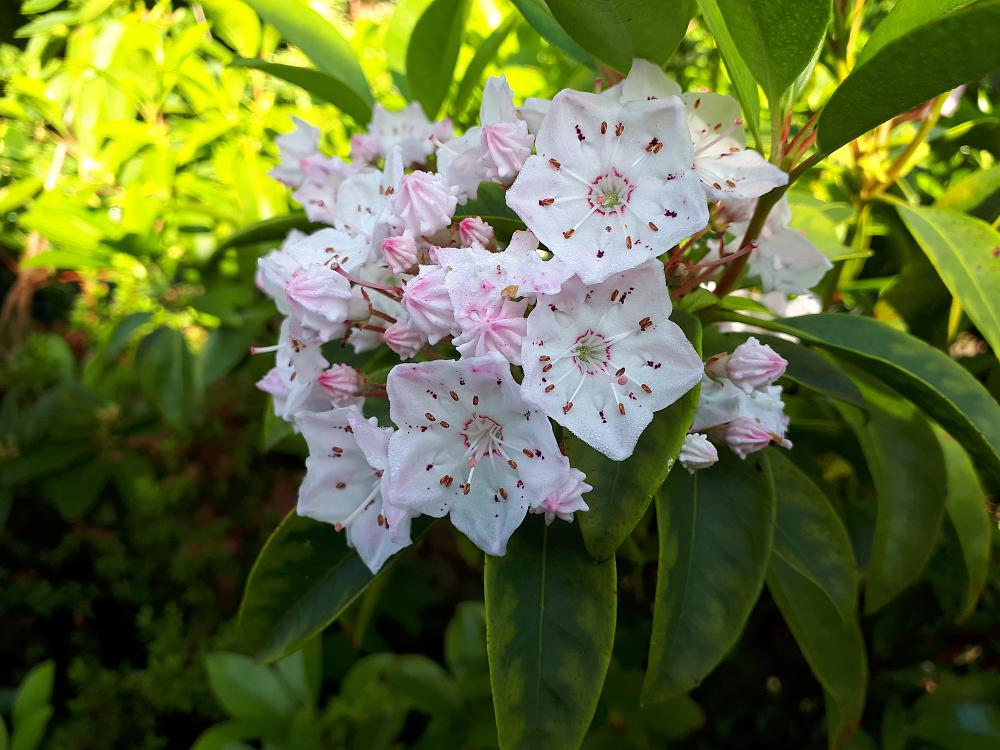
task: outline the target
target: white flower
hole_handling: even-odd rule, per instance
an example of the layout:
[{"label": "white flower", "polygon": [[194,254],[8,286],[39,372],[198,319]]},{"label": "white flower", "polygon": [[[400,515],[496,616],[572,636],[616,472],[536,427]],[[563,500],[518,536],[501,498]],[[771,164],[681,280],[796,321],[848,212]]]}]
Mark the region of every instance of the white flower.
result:
[{"label": "white flower", "polygon": [[426,334],[414,324],[411,318],[404,313],[398,317],[396,322],[389,326],[384,335],[384,340],[387,346],[403,360],[411,359],[429,343]]},{"label": "white flower", "polygon": [[431,234],[445,228],[450,224],[457,205],[456,191],[449,186],[440,175],[417,171],[403,176],[398,190],[391,201],[390,207],[394,217],[400,226],[417,236]]},{"label": "white flower", "polygon": [[411,232],[405,231],[402,235],[384,238],[381,246],[382,254],[391,270],[400,273],[409,269],[416,265],[418,258],[418,248]]},{"label": "white flower", "polygon": [[346,530],[348,541],[371,571],[376,574],[391,555],[410,544],[410,519],[407,514],[386,501],[390,487],[387,473],[388,443],[393,432],[392,428],[379,428],[376,419],[365,420],[357,405],[324,412],[299,414],[296,422],[310,449],[306,462],[307,474],[300,487],[297,514],[335,525],[338,530]]},{"label": "white flower", "polygon": [[452,342],[462,357],[478,357],[492,351],[498,352],[508,361],[516,365],[521,365],[521,345],[526,333],[526,321],[524,314],[527,307],[527,301],[516,302],[504,299],[486,299],[455,312],[455,321],[461,332]]},{"label": "white flower", "polygon": [[530,509],[532,513],[544,513],[545,522],[548,526],[557,518],[567,522],[572,522],[574,513],[578,511],[588,511],[589,507],[581,496],[594,488],[585,482],[587,476],[582,472],[570,467],[568,461],[564,460],[565,464],[566,478],[559,488],[538,505]]},{"label": "white flower", "polygon": [[285,421],[292,422],[298,413],[304,411],[319,411],[329,408],[330,399],[318,383],[320,375],[329,364],[322,355],[319,339],[290,319],[286,319],[282,324],[278,345],[251,349],[252,354],[276,352],[276,365],[256,386],[274,397],[274,414]]},{"label": "white flower", "polygon": [[551,106],[551,100],[547,99],[532,97],[525,98],[524,104],[520,109],[520,115],[525,122],[530,133],[537,136],[545,117],[548,113]]},{"label": "white flower", "polygon": [[298,117],[292,117],[294,127],[293,131],[277,137],[275,141],[282,159],[281,163],[270,171],[270,175],[275,179],[291,187],[299,187],[304,181],[303,161],[322,157],[318,150],[319,130]]},{"label": "white flower", "polygon": [[359,394],[363,376],[355,369],[345,364],[333,364],[321,373],[316,382],[328,395],[332,406],[337,407],[347,406],[353,404],[360,404],[363,399]]},{"label": "white flower", "polygon": [[762,287],[766,292],[775,291],[787,294],[803,294],[820,282],[833,263],[797,230],[785,227],[766,239],[759,240],[757,248],[750,253],[749,266],[750,273],[760,277]]},{"label": "white flower", "polygon": [[333,225],[336,220],[336,201],[339,188],[346,178],[355,173],[357,169],[340,161],[337,157],[326,158],[318,155],[302,160],[303,181],[292,197],[302,205],[310,221]]},{"label": "white flower", "polygon": [[[731,97],[709,92],[683,94],[689,131],[694,144],[694,168],[702,182],[705,191],[710,199],[746,199],[759,197],[775,187],[787,184],[787,174],[765,160],[759,153],[745,148],[745,136],[738,102]],[[635,59],[622,87],[621,101],[644,101],[681,95],[680,87],[659,67],[645,60]]]},{"label": "white flower", "polygon": [[354,134],[350,140],[350,154],[352,162],[358,164],[373,163],[378,158],[380,145],[377,137],[367,134]]},{"label": "white flower", "polygon": [[695,471],[710,467],[718,461],[718,453],[716,448],[708,439],[706,435],[699,433],[690,433],[685,436],[678,458],[681,465],[692,475]]},{"label": "white flower", "polygon": [[403,176],[402,150],[397,147],[387,155],[383,171],[366,170],[345,179],[338,191],[335,213],[335,225],[338,229],[364,238],[376,249],[380,247],[382,239],[389,234],[388,224],[392,218],[389,209],[390,198],[398,189]]},{"label": "white flower", "polygon": [[368,250],[367,243],[346,233],[333,229],[324,229],[289,244],[283,252],[268,254],[259,260],[260,279],[266,293],[273,298],[280,312],[293,318],[305,328],[315,332],[323,342],[344,335],[345,322],[361,311],[353,302],[350,282],[335,269],[340,268],[348,272],[356,270],[367,260]]},{"label": "white flower", "polygon": [[522,351],[524,377],[521,387],[525,400],[534,404],[585,442],[616,461],[630,456],[654,412],[667,407],[698,383],[703,371],[702,361],[679,327],[669,320],[671,307],[660,262],[651,261],[635,269],[614,275],[602,284],[589,287],[572,278],[557,296],[541,296],[528,318],[527,334]]},{"label": "white flower", "polygon": [[789,419],[784,413],[780,386],[769,386],[746,393],[727,378],[714,378],[706,373],[702,381],[699,402],[691,428],[691,432],[710,432],[725,443],[742,458],[772,442],[782,447],[790,448],[792,444],[785,437]]},{"label": "white flower", "polygon": [[478,358],[397,365],[390,373],[387,382],[391,419],[400,427],[389,443],[390,499],[411,514],[424,513],[438,518],[449,513],[453,524],[489,555],[503,555],[510,535],[522,523],[531,504],[556,492],[565,478],[564,464],[548,419],[521,399],[507,362],[495,352]]},{"label": "white flower", "polygon": [[[434,150],[435,125],[428,120],[419,103],[413,102],[401,111],[391,113],[379,104],[375,105],[369,128],[369,135],[377,140],[381,156],[388,156],[397,145],[401,150],[402,163],[405,167],[425,163]],[[442,135],[446,135],[446,128]]]},{"label": "white flower", "polygon": [[706,226],[708,219],[705,197],[691,168],[693,152],[684,119],[683,105],[679,98],[621,104],[603,96],[566,90],[556,96],[536,141],[537,154],[529,157],[516,181],[507,193],[507,203],[557,258],[569,264],[586,284],[598,283],[617,272],[627,270],[669,250],[677,242]]},{"label": "white flower", "polygon": [[469,199],[476,197],[480,183],[487,179],[487,167],[482,163],[480,149],[481,131],[480,127],[472,127],[458,138],[441,145],[437,152],[437,160],[438,174],[442,176],[446,183],[455,189],[457,201],[464,205]]}]

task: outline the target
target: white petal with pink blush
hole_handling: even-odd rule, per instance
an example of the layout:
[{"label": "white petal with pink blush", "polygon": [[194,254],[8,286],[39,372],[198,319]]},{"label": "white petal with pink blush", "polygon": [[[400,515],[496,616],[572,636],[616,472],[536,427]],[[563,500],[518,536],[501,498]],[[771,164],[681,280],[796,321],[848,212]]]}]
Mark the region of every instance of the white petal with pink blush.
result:
[{"label": "white petal with pink blush", "polygon": [[708,214],[704,193],[691,167],[694,156],[685,121],[683,104],[678,97],[621,104],[608,97],[566,90],[556,96],[537,137],[536,154],[530,157],[507,194],[507,203],[557,258],[571,266],[585,283],[599,283],[611,275],[632,268],[669,250],[674,244],[707,226]]},{"label": "white petal with pink blush", "polygon": [[653,260],[638,268],[614,275],[599,285],[586,286],[575,278],[568,281],[558,295],[541,296],[528,318],[527,335],[522,350],[524,377],[521,386],[523,397],[610,459],[623,460],[631,456],[641,435],[657,411],[669,406],[695,386],[702,377],[703,367],[700,357],[679,327],[669,319],[671,307],[661,264]]},{"label": "white petal with pink blush", "polygon": [[389,442],[390,500],[414,515],[421,513],[437,517],[450,515],[453,524],[488,554],[503,555],[512,532],[522,523],[531,504],[557,491],[565,479],[565,466],[547,417],[522,400],[507,362],[496,352],[481,357],[452,361],[437,361],[398,365],[390,372],[387,384],[391,419],[400,427]]},{"label": "white petal with pink blush", "polygon": [[378,427],[376,418],[365,420],[357,405],[322,412],[301,414],[295,421],[307,442],[309,453],[306,463],[306,476],[300,487],[297,514],[334,525],[337,530],[346,532],[348,541],[371,571],[376,573],[392,555],[410,544],[410,516],[386,502],[390,481],[387,475],[388,445],[393,429]]}]

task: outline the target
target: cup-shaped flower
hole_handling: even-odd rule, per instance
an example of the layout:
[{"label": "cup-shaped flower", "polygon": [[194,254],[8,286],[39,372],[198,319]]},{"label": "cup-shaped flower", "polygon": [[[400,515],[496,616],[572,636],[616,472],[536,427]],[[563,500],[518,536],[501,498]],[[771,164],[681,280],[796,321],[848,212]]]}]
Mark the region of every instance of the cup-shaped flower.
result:
[{"label": "cup-shaped flower", "polygon": [[372,572],[376,573],[391,555],[410,544],[410,516],[386,501],[389,494],[389,478],[386,471],[391,428],[378,428],[376,419],[365,420],[357,405],[322,412],[299,414],[296,423],[306,440],[309,450],[306,466],[306,476],[299,489],[297,514],[334,525],[339,530],[346,530],[347,540]]},{"label": "cup-shaped flower", "polygon": [[630,456],[654,412],[669,406],[698,383],[704,370],[701,359],[680,328],[669,319],[671,308],[661,264],[653,260],[637,268],[614,275],[600,285],[586,286],[575,278],[565,283],[559,295],[541,296],[528,318],[527,335],[522,348],[524,376],[521,386],[523,397],[606,456],[619,461]]},{"label": "cup-shaped flower", "polygon": [[414,515],[420,513],[438,517],[450,514],[452,523],[482,549],[492,555],[504,555],[509,537],[522,522],[531,504],[556,492],[565,479],[565,468],[550,424],[544,415],[522,400],[508,363],[496,352],[476,358],[397,365],[389,374],[387,385],[391,419],[400,427],[389,443],[390,500]]},{"label": "cup-shaped flower", "polygon": [[318,145],[320,133],[318,129],[298,117],[292,117],[294,128],[291,132],[278,136],[275,141],[282,159],[281,163],[270,171],[270,175],[275,179],[291,187],[298,187],[303,184],[305,177],[301,162],[319,154]]},{"label": "cup-shaped flower", "polygon": [[776,291],[786,294],[802,294],[813,288],[834,264],[798,230],[783,227],[772,235],[759,241],[758,246],[750,254],[749,271],[760,278],[762,288],[766,292]]},{"label": "cup-shaped flower", "polygon": [[710,467],[718,461],[718,453],[716,448],[709,440],[706,434],[699,433],[690,433],[685,436],[677,461],[692,475],[695,471]]},{"label": "cup-shaped flower", "polygon": [[609,97],[566,90],[555,97],[536,140],[537,153],[529,158],[507,194],[507,203],[524,221],[529,229],[561,260],[569,264],[586,284],[598,283],[618,272],[630,269],[662,253],[682,239],[703,228],[709,222],[705,197],[691,168],[694,156],[684,117],[683,103],[678,97],[621,104]]},{"label": "cup-shaped flower", "polygon": [[413,102],[402,110],[394,112],[387,110],[379,104],[375,105],[369,127],[369,134],[378,143],[380,155],[386,156],[396,147],[400,148],[403,165],[407,167],[416,164],[424,163],[434,150],[434,143],[435,127],[428,119],[419,103]]}]

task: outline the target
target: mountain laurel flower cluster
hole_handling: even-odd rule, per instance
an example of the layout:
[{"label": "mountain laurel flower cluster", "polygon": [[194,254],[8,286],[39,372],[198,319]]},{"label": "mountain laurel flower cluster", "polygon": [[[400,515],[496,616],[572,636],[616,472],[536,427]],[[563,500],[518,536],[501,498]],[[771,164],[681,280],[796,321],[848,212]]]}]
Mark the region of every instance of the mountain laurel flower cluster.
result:
[{"label": "mountain laurel flower cluster", "polygon": [[[700,385],[700,403],[678,458],[687,471],[706,469],[718,460],[717,443],[743,457],[773,442],[789,448],[779,385],[786,362],[755,338],[705,363],[672,316],[674,299],[710,282],[730,258],[752,253],[750,265],[766,291],[803,294],[822,277],[830,262],[788,225],[787,204],[753,247],[735,249],[758,197],[787,183],[787,175],[747,147],[736,100],[709,92],[685,93],[656,66],[637,59],[626,79],[597,94],[564,89],[550,101],[534,99],[518,107],[505,77],[486,81],[478,125],[455,138],[450,121],[430,122],[417,103],[395,113],[376,105],[369,131],[351,137],[351,162],[320,153],[320,131],[301,121],[276,140],[282,159],[272,176],[293,188],[309,219],[327,226],[311,234],[292,232],[283,245],[260,259],[257,282],[285,317],[277,344],[254,351],[276,353],[275,366],[258,385],[273,397],[274,412],[301,433],[310,449],[297,512],[340,529],[372,572],[410,542],[410,523],[418,516],[446,517],[486,553],[500,556],[528,513],[543,514],[548,524],[587,511],[590,486],[560,448],[569,432],[614,462],[630,458],[654,416]],[[504,195],[509,211],[502,224],[482,215],[477,202],[486,182]],[[337,360],[345,345],[372,364],[367,374]],[[372,416],[377,399],[388,399],[389,426]]]}]

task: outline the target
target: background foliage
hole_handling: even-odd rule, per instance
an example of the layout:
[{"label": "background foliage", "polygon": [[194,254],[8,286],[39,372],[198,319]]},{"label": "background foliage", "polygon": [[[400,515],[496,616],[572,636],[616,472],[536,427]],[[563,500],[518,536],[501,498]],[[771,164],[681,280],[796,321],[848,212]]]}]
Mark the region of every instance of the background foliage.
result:
[{"label": "background foliage", "polygon": [[[410,99],[466,128],[475,121],[483,78],[503,71],[519,96],[549,96],[563,87],[587,89],[638,54],[665,64],[683,86],[734,92],[763,148],[779,138],[785,107],[799,128],[829,100],[819,120],[819,146],[836,152],[790,191],[796,227],[839,264],[820,289],[826,309],[863,313],[882,322],[846,328],[832,315],[774,325],[820,345],[791,351],[787,386],[796,452],[770,459],[777,507],[756,509],[735,463],[697,485],[675,473],[654,503],[664,517],[683,519],[696,493],[708,499],[688,522],[709,531],[775,516],[773,553],[752,533],[718,541],[720,548],[745,547],[752,587],[710,549],[686,568],[664,564],[689,542],[646,512],[609,565],[585,565],[575,527],[550,529],[560,566],[553,611],[572,612],[571,581],[618,582],[617,625],[607,678],[584,748],[824,747],[824,701],[833,744],[855,748],[993,748],[1000,742],[1000,588],[991,549],[997,542],[989,397],[946,383],[948,358],[999,396],[997,268],[969,266],[970,252],[1000,246],[995,228],[1000,206],[1000,124],[994,106],[996,80],[970,71],[999,7],[993,1],[928,3],[950,11],[944,31],[931,29],[922,3],[843,3],[809,2],[790,20],[778,0],[756,3],[737,28],[729,0],[677,1],[651,24],[646,3],[549,0],[418,0],[312,4],[321,18],[287,13],[290,1],[31,0],[0,10],[0,284],[5,292],[0,320],[0,666],[0,748],[240,747],[497,747],[481,581],[514,622],[527,616],[504,581],[536,575],[523,559],[485,560],[441,524],[427,530],[418,552],[374,581],[346,565],[329,584],[340,594],[337,623],[317,638],[309,627],[277,644],[254,640],[254,612],[285,604],[247,600],[242,630],[235,623],[245,579],[265,539],[294,502],[304,447],[273,421],[253,383],[267,369],[246,351],[277,336],[270,306],[252,284],[256,258],[304,219],[266,172],[275,163],[274,134],[290,130],[293,112],[322,128],[328,152],[344,155],[375,100],[394,110]],[[733,591],[719,633],[685,642],[684,618],[712,602],[665,600],[652,612],[654,592],[686,590],[686,575]],[[347,554],[331,530],[291,517],[277,533],[315,542],[335,561]],[[939,93],[941,80],[968,83],[954,110],[942,96],[865,134],[865,130]],[[569,682],[550,714],[570,719],[589,710]],[[741,335],[705,328],[704,352],[729,350]],[[649,655],[674,682],[645,675],[650,634],[667,644]],[[983,451],[973,460],[923,412]],[[295,560],[271,559],[271,576],[295,579]],[[499,741],[515,746],[524,728],[504,719]],[[833,552],[818,562],[809,553],[811,533]],[[598,661],[611,634],[588,632]],[[501,700],[517,701],[518,687],[493,682]],[[862,616],[856,615],[858,563],[865,577]],[[885,95],[861,105],[851,92],[877,89]],[[921,412],[869,376],[875,375],[914,400]],[[587,535],[590,551],[621,543]],[[286,657],[264,666],[247,654]],[[894,337],[887,325],[931,344]],[[958,43],[932,52],[927,39]],[[838,369],[823,351],[853,363]]]}]

